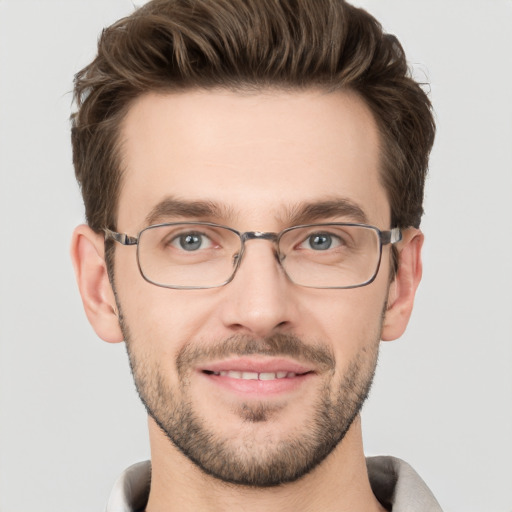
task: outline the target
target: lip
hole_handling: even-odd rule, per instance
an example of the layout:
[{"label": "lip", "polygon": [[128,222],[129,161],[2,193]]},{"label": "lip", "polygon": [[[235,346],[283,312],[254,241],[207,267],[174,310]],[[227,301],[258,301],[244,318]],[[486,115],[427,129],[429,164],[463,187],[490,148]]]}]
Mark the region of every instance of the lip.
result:
[{"label": "lip", "polygon": [[[198,368],[199,375],[208,380],[210,384],[246,397],[250,396],[254,398],[263,397],[269,397],[273,395],[291,392],[298,389],[304,382],[312,378],[315,374],[314,368],[306,366],[295,361],[282,358],[243,357],[209,363]],[[233,377],[227,372],[235,372],[255,374],[286,374],[286,376],[269,380],[257,378],[246,379]]]}]

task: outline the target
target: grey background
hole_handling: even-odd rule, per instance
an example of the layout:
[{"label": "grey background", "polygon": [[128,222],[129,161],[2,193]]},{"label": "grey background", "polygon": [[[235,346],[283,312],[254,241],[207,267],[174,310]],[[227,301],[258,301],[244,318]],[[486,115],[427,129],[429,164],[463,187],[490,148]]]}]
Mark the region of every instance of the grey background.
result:
[{"label": "grey background", "polygon": [[[512,58],[512,2],[508,0],[360,0],[404,45],[420,79],[429,79],[439,127],[426,196],[424,276],[408,332],[401,340],[383,345],[377,378],[363,418],[367,454],[389,453],[408,460],[431,486],[445,510],[456,512],[512,512],[512,198]],[[73,176],[69,140],[70,93],[73,74],[93,57],[99,30],[132,10],[131,0],[0,0],[0,512],[81,512],[103,509],[113,481],[125,466],[148,457],[145,415],[131,381],[123,346],[100,342],[85,320],[67,252],[72,228],[83,220],[81,201]]]}]

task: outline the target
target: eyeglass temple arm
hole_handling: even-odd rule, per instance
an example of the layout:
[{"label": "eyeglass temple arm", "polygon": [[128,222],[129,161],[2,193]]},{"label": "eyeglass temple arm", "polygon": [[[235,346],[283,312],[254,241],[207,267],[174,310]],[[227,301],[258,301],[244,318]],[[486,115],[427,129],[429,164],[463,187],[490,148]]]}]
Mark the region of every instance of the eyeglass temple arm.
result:
[{"label": "eyeglass temple arm", "polygon": [[381,242],[383,245],[396,243],[402,240],[402,233],[400,229],[401,228],[396,227],[388,231],[381,232]]},{"label": "eyeglass temple arm", "polygon": [[138,241],[138,238],[130,236],[126,234],[116,232],[106,228],[104,230],[105,236],[105,240],[113,240],[123,245],[129,246],[130,245],[137,245]]}]

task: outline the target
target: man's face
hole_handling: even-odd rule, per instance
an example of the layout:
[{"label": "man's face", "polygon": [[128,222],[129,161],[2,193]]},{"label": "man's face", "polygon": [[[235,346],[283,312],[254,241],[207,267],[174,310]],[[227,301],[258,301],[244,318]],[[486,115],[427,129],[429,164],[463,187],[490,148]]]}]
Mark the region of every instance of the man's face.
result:
[{"label": "man's face", "polygon": [[[206,472],[227,481],[263,486],[295,480],[315,467],[335,448],[350,427],[367,394],[373,377],[389,283],[389,246],[384,247],[380,270],[374,283],[361,288],[325,290],[297,286],[287,278],[275,256],[272,241],[249,240],[235,279],[224,287],[199,290],[177,290],[158,287],[145,281],[138,271],[135,247],[116,247],[114,263],[117,300],[137,388],[152,418],[176,447]],[[123,180],[120,194],[117,231],[135,235],[150,223],[192,221],[207,221],[229,226],[239,231],[281,232],[299,218],[301,223],[338,222],[366,222],[383,230],[390,229],[389,205],[379,179],[379,144],[376,126],[367,108],[355,95],[347,93],[299,92],[232,93],[224,90],[141,96],[132,106],[122,127]],[[347,203],[360,209],[363,219],[346,208]],[[339,203],[339,208],[325,208],[325,204]]]}]

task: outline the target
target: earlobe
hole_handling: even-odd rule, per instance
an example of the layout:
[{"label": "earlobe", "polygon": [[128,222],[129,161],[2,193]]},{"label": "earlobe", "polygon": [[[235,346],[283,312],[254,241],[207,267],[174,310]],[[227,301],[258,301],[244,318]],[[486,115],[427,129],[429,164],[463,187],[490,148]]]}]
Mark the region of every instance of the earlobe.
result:
[{"label": "earlobe", "polygon": [[390,341],[399,338],[405,330],[411,315],[416,291],[421,279],[422,271],[421,250],[424,238],[423,234],[417,229],[411,228],[405,231],[404,236],[399,248],[399,263],[397,273],[389,289],[387,307],[384,316],[381,338],[384,341]]},{"label": "earlobe", "polygon": [[86,225],[81,225],[74,229],[71,246],[71,256],[79,289],[87,318],[98,336],[105,341],[113,343],[123,341],[123,337],[119,323],[116,304],[114,294],[110,283],[104,258],[104,240],[102,235],[96,233]]}]

